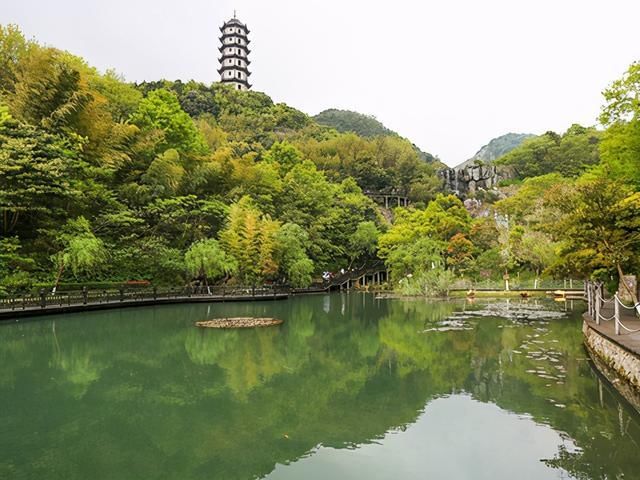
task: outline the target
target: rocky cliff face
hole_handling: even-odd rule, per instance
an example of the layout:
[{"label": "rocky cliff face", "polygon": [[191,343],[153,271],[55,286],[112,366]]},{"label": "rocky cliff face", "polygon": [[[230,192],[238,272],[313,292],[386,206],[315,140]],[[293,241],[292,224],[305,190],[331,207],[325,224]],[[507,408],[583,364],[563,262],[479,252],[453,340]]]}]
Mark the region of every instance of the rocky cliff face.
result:
[{"label": "rocky cliff face", "polygon": [[508,168],[491,165],[484,165],[480,166],[468,166],[460,169],[448,168],[439,171],[439,175],[443,180],[445,190],[464,198],[474,193],[479,190],[491,190],[495,188],[501,180],[513,178],[513,172]]}]

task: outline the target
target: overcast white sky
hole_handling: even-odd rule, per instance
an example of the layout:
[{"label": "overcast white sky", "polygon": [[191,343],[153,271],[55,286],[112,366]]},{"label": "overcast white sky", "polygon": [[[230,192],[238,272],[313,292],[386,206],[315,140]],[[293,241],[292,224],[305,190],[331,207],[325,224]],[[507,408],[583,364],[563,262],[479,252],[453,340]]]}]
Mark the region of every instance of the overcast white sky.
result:
[{"label": "overcast white sky", "polygon": [[331,107],[354,110],[371,115],[452,166],[467,159],[492,138],[508,132],[541,133],[550,129],[564,131],[572,122],[594,125],[602,102],[601,91],[640,56],[640,0],[437,0],[181,0],[0,0],[0,24],[14,23],[41,42],[79,54],[99,69],[114,68],[131,81],[161,79],[194,79],[208,83],[218,80],[218,27],[238,10],[238,17],[251,28],[253,87],[312,115]]}]

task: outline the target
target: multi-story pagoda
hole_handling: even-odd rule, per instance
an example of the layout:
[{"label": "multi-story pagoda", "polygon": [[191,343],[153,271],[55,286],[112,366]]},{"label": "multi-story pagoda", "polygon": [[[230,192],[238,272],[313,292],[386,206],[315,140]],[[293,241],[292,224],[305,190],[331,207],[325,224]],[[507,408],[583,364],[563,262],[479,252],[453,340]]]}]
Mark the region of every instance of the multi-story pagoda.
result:
[{"label": "multi-story pagoda", "polygon": [[230,84],[235,88],[239,90],[247,90],[251,88],[249,81],[249,77],[251,73],[249,69],[250,62],[248,58],[250,51],[248,47],[249,43],[248,35],[250,32],[246,25],[237,20],[234,12],[234,18],[228,21],[220,28],[222,35],[220,38],[221,44],[219,49],[222,55],[219,61],[221,66],[218,71],[221,76],[221,82]]}]

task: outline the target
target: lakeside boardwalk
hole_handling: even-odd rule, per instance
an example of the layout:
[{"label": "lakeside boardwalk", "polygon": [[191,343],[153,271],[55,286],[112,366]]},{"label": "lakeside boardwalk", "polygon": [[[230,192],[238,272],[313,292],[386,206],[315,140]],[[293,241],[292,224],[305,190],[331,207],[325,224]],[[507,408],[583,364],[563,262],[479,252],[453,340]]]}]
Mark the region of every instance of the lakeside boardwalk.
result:
[{"label": "lakeside boardwalk", "polygon": [[620,309],[620,322],[628,329],[636,333],[630,332],[624,328],[620,328],[620,335],[617,335],[615,331],[614,309],[613,305],[605,305],[600,311],[601,317],[612,319],[608,321],[601,320],[598,325],[588,312],[584,314],[584,319],[588,326],[618,345],[631,352],[640,356],[640,320],[632,310]]},{"label": "lakeside boardwalk", "polygon": [[45,306],[33,305],[28,306],[18,303],[9,308],[5,305],[0,310],[0,323],[14,322],[26,318],[59,314],[136,307],[162,305],[204,303],[216,303],[250,301],[271,301],[288,299],[289,295],[285,293],[270,293],[216,295],[201,294],[197,295],[179,295],[163,297],[133,298],[126,299],[110,298],[77,303],[70,303],[62,302],[55,304],[49,304]]},{"label": "lakeside boardwalk", "polygon": [[326,293],[334,289],[350,288],[359,285],[364,287],[372,284],[379,285],[383,279],[388,280],[388,273],[383,269],[365,265],[359,269],[345,272],[324,285],[302,289],[296,289],[287,287],[219,286],[208,287],[211,293],[195,293],[191,287],[181,287],[160,291],[156,287],[152,290],[127,290],[122,288],[117,291],[89,291],[85,288],[82,292],[51,293],[41,289],[40,294],[9,298],[0,298],[0,323],[12,322],[24,318],[58,314],[132,307],[175,304],[286,300],[290,295],[320,293]]}]

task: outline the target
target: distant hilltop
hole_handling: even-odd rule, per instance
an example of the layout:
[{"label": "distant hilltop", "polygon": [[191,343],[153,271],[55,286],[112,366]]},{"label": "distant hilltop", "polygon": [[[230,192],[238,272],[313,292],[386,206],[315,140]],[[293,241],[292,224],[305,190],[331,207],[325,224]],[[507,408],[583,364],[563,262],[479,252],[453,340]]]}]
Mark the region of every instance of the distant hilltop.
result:
[{"label": "distant hilltop", "polygon": [[475,165],[477,163],[490,164],[494,161],[522,144],[526,139],[536,136],[532,134],[514,133],[509,133],[493,139],[486,145],[481,148],[475,155],[466,161],[454,167],[456,170]]},{"label": "distant hilltop", "polygon": [[360,136],[371,138],[377,136],[395,135],[396,133],[386,127],[373,116],[367,115],[352,111],[335,109],[328,109],[313,117],[316,122],[322,125],[329,126],[343,133],[350,132],[356,133]]},{"label": "distant hilltop", "polygon": [[[371,138],[379,136],[399,136],[399,134],[389,129],[385,126],[373,116],[347,110],[333,109],[328,109],[312,117],[318,124],[328,126],[342,133],[351,132],[366,138]],[[423,160],[430,163],[439,161],[435,156],[427,152],[422,151],[414,144],[415,149]]]}]

